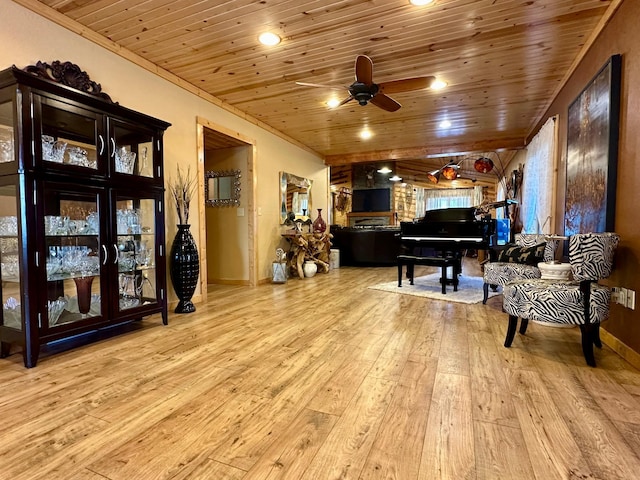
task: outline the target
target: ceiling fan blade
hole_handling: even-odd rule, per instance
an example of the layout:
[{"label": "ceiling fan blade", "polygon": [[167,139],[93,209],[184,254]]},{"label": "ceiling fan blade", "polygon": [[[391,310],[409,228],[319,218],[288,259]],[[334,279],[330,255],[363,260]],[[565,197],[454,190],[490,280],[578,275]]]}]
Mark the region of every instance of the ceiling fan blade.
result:
[{"label": "ceiling fan blade", "polygon": [[348,87],[337,85],[327,85],[311,83],[301,82],[296,82],[295,81],[296,85],[311,87],[316,87],[328,89],[346,90],[347,88]]},{"label": "ceiling fan blade", "polygon": [[369,102],[384,110],[391,112],[396,111],[401,108],[401,104],[386,95],[379,93],[369,100]]},{"label": "ceiling fan blade", "polygon": [[417,90],[429,88],[435,79],[435,76],[424,76],[385,82],[378,84],[380,94],[381,93],[397,93]]},{"label": "ceiling fan blade", "polygon": [[355,70],[355,77],[357,82],[363,83],[370,86],[373,82],[372,78],[373,76],[373,64],[372,60],[368,57],[364,55],[360,55],[356,57]]},{"label": "ceiling fan blade", "polygon": [[339,103],[336,108],[345,104],[354,99],[355,98],[351,95],[348,95],[350,96],[346,98]]}]

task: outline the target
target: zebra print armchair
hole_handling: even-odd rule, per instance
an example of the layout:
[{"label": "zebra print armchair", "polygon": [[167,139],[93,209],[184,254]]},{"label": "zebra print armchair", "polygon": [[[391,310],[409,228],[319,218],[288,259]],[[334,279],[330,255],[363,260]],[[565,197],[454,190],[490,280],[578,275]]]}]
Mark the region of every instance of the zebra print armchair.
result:
[{"label": "zebra print armchair", "polygon": [[579,325],[581,330],[583,354],[588,365],[595,367],[593,345],[601,347],[599,332],[600,323],[608,318],[609,312],[610,291],[609,287],[597,284],[598,280],[606,278],[612,273],[614,253],[619,243],[619,236],[615,233],[589,233],[572,235],[569,240],[569,258],[573,279],[566,281],[558,280],[530,279],[518,280],[506,285],[503,292],[503,309],[509,316],[509,323],[504,345],[509,348],[514,340],[518,317],[521,318],[520,333],[525,334],[529,320],[551,324]]},{"label": "zebra print armchair", "polygon": [[[486,304],[490,286],[495,292],[498,286],[503,286],[517,279],[535,279],[541,277],[541,272],[537,266],[523,263],[516,263],[500,261],[489,262],[484,264],[483,277],[483,304]],[[542,261],[553,261],[556,249],[558,244],[558,240],[550,239],[544,234],[515,234],[515,244],[520,247],[535,247],[536,245],[545,244],[544,252]]]}]

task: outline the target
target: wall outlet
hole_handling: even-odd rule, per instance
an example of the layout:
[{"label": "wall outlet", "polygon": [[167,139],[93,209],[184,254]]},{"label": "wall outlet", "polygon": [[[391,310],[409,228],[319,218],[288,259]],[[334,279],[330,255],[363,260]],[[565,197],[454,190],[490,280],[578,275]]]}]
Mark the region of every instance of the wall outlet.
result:
[{"label": "wall outlet", "polygon": [[627,290],[626,307],[630,309],[635,310],[635,291],[630,289]]},{"label": "wall outlet", "polygon": [[619,299],[620,287],[612,287],[611,292],[611,303],[615,304],[619,303]]},{"label": "wall outlet", "polygon": [[620,288],[620,290],[618,294],[618,303],[624,306],[626,306],[627,300],[627,289],[625,288]]}]

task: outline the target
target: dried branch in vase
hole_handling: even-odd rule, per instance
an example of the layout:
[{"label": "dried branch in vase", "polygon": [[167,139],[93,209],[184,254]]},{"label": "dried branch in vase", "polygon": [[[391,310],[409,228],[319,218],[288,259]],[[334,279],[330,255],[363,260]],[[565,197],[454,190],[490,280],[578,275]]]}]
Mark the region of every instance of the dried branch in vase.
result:
[{"label": "dried branch in vase", "polygon": [[175,202],[179,221],[180,224],[188,224],[189,216],[189,206],[197,185],[194,178],[191,177],[190,167],[187,168],[186,174],[183,173],[178,166],[176,179],[170,182],[169,188]]}]

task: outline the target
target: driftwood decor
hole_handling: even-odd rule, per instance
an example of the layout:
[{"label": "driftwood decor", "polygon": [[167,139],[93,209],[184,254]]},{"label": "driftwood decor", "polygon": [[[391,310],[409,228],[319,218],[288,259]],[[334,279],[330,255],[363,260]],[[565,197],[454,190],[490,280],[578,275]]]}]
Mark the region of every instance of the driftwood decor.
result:
[{"label": "driftwood decor", "polygon": [[319,272],[329,273],[329,255],[330,251],[332,234],[326,232],[324,233],[309,233],[287,234],[282,235],[290,242],[291,247],[287,256],[287,263],[289,270],[292,274],[297,274],[300,278],[304,278],[303,265],[305,261],[312,261],[316,263]]},{"label": "driftwood decor", "polygon": [[50,64],[40,61],[34,65],[26,66],[23,70],[38,77],[64,85],[98,97],[110,103],[114,103],[108,94],[102,92],[101,85],[91,80],[88,74],[77,65],[67,61],[63,62],[56,60]]}]

